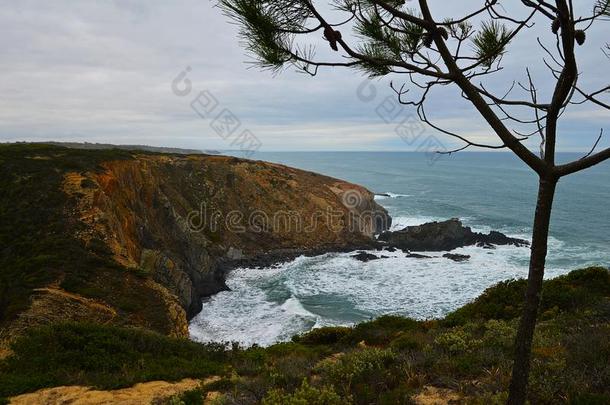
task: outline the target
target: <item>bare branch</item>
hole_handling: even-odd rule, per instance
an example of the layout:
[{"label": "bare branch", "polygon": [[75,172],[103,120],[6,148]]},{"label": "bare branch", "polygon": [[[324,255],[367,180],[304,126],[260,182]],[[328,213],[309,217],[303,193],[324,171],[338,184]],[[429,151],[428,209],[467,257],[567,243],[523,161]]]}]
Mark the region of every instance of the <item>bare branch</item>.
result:
[{"label": "bare branch", "polygon": [[590,152],[585,155],[581,160],[585,159],[592,155],[595,150],[597,147],[603,136],[603,127],[600,131],[600,133],[596,141],[590,151]]},{"label": "bare branch", "polygon": [[[450,72],[454,77],[455,83],[459,86],[482,116],[494,130],[506,146],[510,149],[529,166],[539,174],[543,174],[549,170],[546,164],[528,149],[507,129],[499,118],[487,104],[480,94],[477,89],[464,75],[462,70],[457,66],[443,40],[441,37],[437,36],[434,40],[438,49],[442,56],[444,61]],[[429,8],[425,0],[418,0],[424,17],[428,21],[433,21]]]},{"label": "bare branch", "polygon": [[596,165],[610,159],[610,147],[602,151],[597,153],[568,164],[560,165],[555,168],[555,172],[561,177],[569,175],[586,169]]}]

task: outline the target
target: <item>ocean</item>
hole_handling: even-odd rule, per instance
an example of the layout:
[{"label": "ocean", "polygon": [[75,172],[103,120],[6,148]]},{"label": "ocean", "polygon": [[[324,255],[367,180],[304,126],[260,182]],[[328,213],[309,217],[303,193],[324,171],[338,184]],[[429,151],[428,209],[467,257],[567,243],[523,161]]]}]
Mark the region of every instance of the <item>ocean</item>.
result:
[{"label": "ocean", "polygon": [[[433,259],[406,258],[403,252],[385,253],[389,258],[363,263],[352,258],[350,253],[305,257],[268,269],[236,269],[228,275],[227,284],[232,289],[205,300],[202,311],[190,322],[191,339],[198,341],[239,342],[243,345],[270,345],[317,327],[333,325],[351,325],[386,314],[396,314],[421,319],[439,318],[474,299],[488,287],[502,280],[527,277],[529,249],[509,246],[490,250],[473,247],[461,248],[454,252],[471,255],[469,261],[456,263],[442,257],[442,252],[433,254]],[[510,236],[529,239],[536,200],[537,178],[528,167],[509,153],[459,153],[436,160],[423,153],[398,152],[262,152],[255,155],[254,159],[279,163],[335,177],[362,185],[376,193],[390,195],[376,198],[389,212],[393,219],[393,229],[438,220],[458,218],[476,231],[498,230]],[[551,278],[588,265],[610,266],[610,163],[606,162],[585,172],[562,179],[559,184],[552,218],[546,276]],[[579,159],[579,154],[558,154],[558,161]]]}]

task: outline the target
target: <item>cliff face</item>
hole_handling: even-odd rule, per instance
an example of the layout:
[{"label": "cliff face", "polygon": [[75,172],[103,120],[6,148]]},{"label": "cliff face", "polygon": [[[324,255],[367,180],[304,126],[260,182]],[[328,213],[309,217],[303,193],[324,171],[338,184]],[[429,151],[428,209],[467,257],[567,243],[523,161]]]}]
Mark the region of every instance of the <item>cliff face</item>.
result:
[{"label": "cliff face", "polygon": [[64,188],[69,195],[79,196],[76,215],[87,225],[77,236],[87,243],[100,239],[112,250],[114,259],[128,268],[138,268],[151,275],[153,279],[176,295],[190,317],[199,311],[202,296],[215,293],[224,288],[222,271],[217,264],[221,260],[242,258],[289,249],[301,251],[328,250],[367,245],[373,234],[382,231],[390,223],[386,211],[374,202],[373,194],[362,187],[320,175],[274,164],[217,156],[174,156],[138,155],[132,160],[102,162],[103,171],[80,174],[66,173]]},{"label": "cliff face", "polygon": [[[113,160],[111,152],[75,151],[53,148],[20,157],[29,165],[36,166],[36,174],[60,191],[64,231],[84,249],[80,255],[105,258],[104,271],[92,269],[90,273],[62,268],[47,283],[36,283],[31,303],[14,324],[27,327],[24,317],[42,323],[53,313],[61,314],[63,306],[90,310],[99,306],[104,308],[104,322],[136,324],[179,336],[187,334],[187,318],[196,314],[201,308],[201,298],[224,289],[224,272],[235,261],[264,256],[279,259],[300,253],[329,251],[363,247],[372,243],[371,236],[386,229],[391,224],[387,212],[375,203],[371,192],[362,187],[335,179],[275,164],[218,156],[193,155],[185,156],[122,152],[121,157]],[[146,304],[164,313],[161,319],[150,319],[135,295],[127,305],[124,301],[125,289],[155,302]],[[40,311],[37,302],[47,302],[60,307],[53,311]],[[57,182],[48,181],[38,166],[44,166]],[[124,270],[117,273],[106,269],[114,266]],[[19,166],[19,157],[13,157],[14,168]],[[79,318],[79,310],[75,309],[73,318]],[[153,324],[170,324],[164,328]]]}]

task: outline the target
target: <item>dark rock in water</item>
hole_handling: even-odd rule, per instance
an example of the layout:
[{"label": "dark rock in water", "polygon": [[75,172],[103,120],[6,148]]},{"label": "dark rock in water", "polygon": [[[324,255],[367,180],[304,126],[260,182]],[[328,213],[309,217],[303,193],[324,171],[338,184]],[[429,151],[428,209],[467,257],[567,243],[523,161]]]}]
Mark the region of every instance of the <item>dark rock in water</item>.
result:
[{"label": "dark rock in water", "polygon": [[448,253],[443,255],[444,258],[447,258],[456,262],[462,262],[467,260],[470,259],[471,256],[467,255],[455,254]]},{"label": "dark rock in water", "polygon": [[518,247],[529,246],[529,242],[521,239],[511,238],[499,232],[495,231],[491,231],[488,235],[478,234],[483,236],[485,240],[480,240],[479,243],[483,242],[484,243],[494,245],[513,245]]},{"label": "dark rock in water", "polygon": [[383,255],[382,254],[381,259],[386,259],[390,257],[384,255]]},{"label": "dark rock in water", "polygon": [[358,252],[357,254],[352,256],[354,258],[362,262],[367,262],[372,260],[376,260],[381,259],[377,256],[366,252]]},{"label": "dark rock in water", "polygon": [[396,248],[391,246],[391,247],[384,249],[388,252],[396,252]]},{"label": "dark rock in water", "polygon": [[386,231],[379,236],[379,240],[386,242],[391,246],[405,250],[426,251],[449,251],[461,247],[480,244],[487,245],[502,245],[529,246],[529,242],[521,239],[511,238],[499,232],[493,231],[486,235],[481,233],[472,232],[471,228],[463,226],[459,219],[452,219],[442,222],[432,222],[417,226],[410,226],[398,231]]},{"label": "dark rock in water", "polygon": [[475,245],[478,247],[480,247],[486,249],[495,249],[497,248],[493,245],[489,243],[483,242],[479,242]]},{"label": "dark rock in water", "polygon": [[430,256],[428,256],[415,253],[408,253],[407,256],[409,258],[426,259],[433,258]]}]

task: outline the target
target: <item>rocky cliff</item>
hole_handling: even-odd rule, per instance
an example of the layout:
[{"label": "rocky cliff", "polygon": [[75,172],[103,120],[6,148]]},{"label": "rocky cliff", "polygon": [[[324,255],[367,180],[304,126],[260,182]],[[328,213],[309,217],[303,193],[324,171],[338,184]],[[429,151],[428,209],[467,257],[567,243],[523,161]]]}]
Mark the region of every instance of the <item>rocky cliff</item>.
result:
[{"label": "rocky cliff", "polygon": [[[390,220],[386,211],[374,202],[373,194],[365,188],[332,178],[275,164],[221,156],[191,155],[186,156],[134,152],[70,150],[54,146],[3,146],[0,163],[10,191],[3,200],[5,229],[12,227],[15,233],[27,226],[46,239],[59,232],[68,249],[39,252],[37,261],[23,269],[37,275],[37,280],[28,284],[30,302],[11,307],[10,296],[5,294],[1,299],[3,325],[24,330],[28,325],[54,320],[59,313],[77,319],[83,316],[103,322],[140,325],[172,335],[186,336],[186,319],[200,311],[202,297],[224,289],[224,272],[233,265],[251,259],[275,261],[297,254],[361,248],[373,244],[372,235],[389,228]],[[11,216],[11,196],[22,195],[24,204]],[[33,218],[15,218],[26,210],[38,210]],[[11,244],[8,233],[3,232],[3,243]],[[8,250],[8,259],[20,253],[16,250]],[[147,297],[146,309],[138,297]],[[164,312],[163,316],[151,314],[152,310]],[[41,267],[49,270],[39,277]],[[32,241],[22,240],[39,249]]]}]

